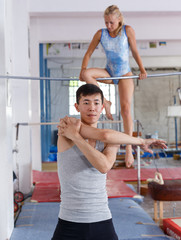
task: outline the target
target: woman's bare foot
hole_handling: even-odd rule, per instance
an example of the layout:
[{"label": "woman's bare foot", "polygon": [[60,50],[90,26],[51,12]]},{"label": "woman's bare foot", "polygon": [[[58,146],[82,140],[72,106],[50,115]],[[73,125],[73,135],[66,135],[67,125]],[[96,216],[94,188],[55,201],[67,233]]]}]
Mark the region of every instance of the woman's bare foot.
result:
[{"label": "woman's bare foot", "polygon": [[111,112],[111,107],[112,103],[109,101],[105,99],[104,100],[104,106],[106,114],[106,117],[111,120],[113,120],[113,118]]},{"label": "woman's bare foot", "polygon": [[132,152],[132,147],[129,145],[126,146],[125,162],[127,168],[129,168],[133,166],[134,162],[134,158]]}]

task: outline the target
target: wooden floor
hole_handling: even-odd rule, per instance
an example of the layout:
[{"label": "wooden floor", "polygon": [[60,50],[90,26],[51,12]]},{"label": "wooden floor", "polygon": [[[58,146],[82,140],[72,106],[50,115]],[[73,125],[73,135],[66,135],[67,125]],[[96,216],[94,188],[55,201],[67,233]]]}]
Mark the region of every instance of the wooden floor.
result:
[{"label": "wooden floor", "polygon": [[42,165],[42,171],[50,171],[48,172],[53,171],[57,171],[57,162],[43,162]]}]

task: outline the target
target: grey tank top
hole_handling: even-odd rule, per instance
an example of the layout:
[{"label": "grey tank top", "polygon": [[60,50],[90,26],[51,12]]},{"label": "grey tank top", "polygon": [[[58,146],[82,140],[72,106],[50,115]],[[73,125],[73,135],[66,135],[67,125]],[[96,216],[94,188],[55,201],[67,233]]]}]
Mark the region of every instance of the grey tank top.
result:
[{"label": "grey tank top", "polygon": [[[60,207],[59,218],[64,220],[73,222],[86,223],[97,222],[109,219],[112,217],[108,206],[108,200],[106,188],[106,174],[102,174],[95,168],[91,164],[77,147],[75,144],[73,147],[63,152],[57,154],[58,173],[61,187],[61,202]],[[97,141],[96,144],[96,149],[100,151],[104,150],[104,143]]]}]

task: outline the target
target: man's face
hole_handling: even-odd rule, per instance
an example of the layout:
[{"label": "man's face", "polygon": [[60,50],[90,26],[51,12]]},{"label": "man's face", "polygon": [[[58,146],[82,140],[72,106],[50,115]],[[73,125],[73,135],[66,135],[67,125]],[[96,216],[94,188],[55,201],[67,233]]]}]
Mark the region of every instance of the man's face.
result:
[{"label": "man's face", "polygon": [[86,124],[91,125],[97,124],[97,122],[99,119],[101,113],[103,109],[103,105],[102,103],[101,96],[99,93],[97,94],[85,96],[81,96],[80,101],[79,99],[79,104],[76,103],[75,106],[78,112],[80,112],[81,117],[81,121]]}]

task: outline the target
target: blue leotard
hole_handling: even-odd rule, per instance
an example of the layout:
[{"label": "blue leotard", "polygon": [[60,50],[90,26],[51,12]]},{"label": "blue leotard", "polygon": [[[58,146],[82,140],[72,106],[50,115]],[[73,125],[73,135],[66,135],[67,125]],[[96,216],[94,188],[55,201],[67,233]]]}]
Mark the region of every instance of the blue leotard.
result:
[{"label": "blue leotard", "polygon": [[[131,71],[129,61],[129,44],[128,39],[126,34],[125,25],[124,25],[122,29],[120,34],[115,37],[111,37],[107,28],[103,29],[102,30],[101,38],[100,42],[102,45],[105,52],[107,58],[107,62],[106,69],[110,75],[112,77],[121,76]],[[119,80],[115,79],[117,80],[113,80],[114,84],[118,84]]]}]

